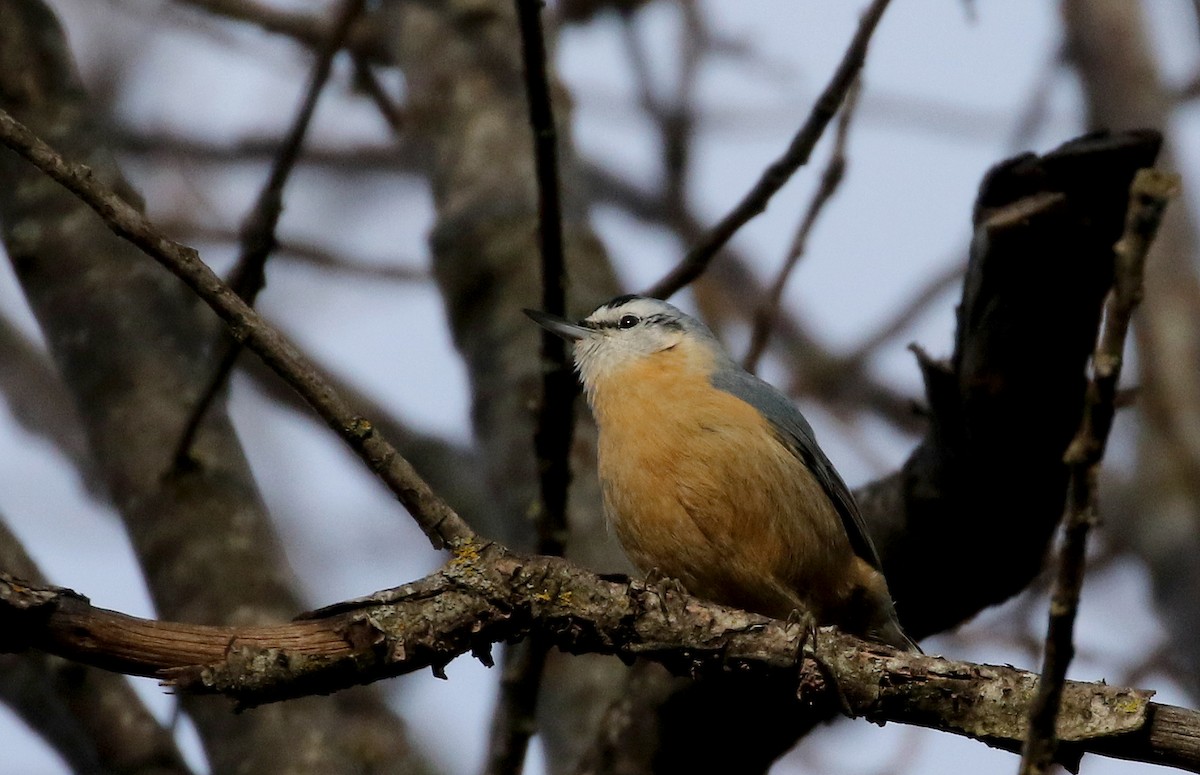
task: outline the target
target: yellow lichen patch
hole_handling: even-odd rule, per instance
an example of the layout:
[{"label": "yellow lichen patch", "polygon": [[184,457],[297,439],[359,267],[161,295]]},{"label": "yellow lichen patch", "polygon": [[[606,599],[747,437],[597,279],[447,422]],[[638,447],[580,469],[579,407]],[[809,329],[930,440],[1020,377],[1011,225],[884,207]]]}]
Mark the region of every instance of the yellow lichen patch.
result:
[{"label": "yellow lichen patch", "polygon": [[374,429],[370,421],[363,417],[355,417],[345,425],[345,429],[348,433],[360,439],[365,439],[373,433]]},{"label": "yellow lichen patch", "polygon": [[477,561],[480,559],[480,547],[475,541],[467,540],[456,544],[452,548],[452,557],[449,563],[452,566],[459,566],[468,565]]}]

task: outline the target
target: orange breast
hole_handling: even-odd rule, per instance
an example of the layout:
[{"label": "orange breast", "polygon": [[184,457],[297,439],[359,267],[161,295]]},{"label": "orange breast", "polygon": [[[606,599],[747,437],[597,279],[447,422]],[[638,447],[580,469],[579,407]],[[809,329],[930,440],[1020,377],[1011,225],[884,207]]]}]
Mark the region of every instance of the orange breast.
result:
[{"label": "orange breast", "polygon": [[832,503],[806,468],[775,435],[769,423],[749,404],[710,385],[711,356],[685,343],[611,375],[595,389],[593,408],[600,429],[599,464],[607,514],[632,561],[644,570],[654,568],[682,582],[691,592],[721,602],[784,618],[800,603],[817,613],[845,594],[853,553]]}]

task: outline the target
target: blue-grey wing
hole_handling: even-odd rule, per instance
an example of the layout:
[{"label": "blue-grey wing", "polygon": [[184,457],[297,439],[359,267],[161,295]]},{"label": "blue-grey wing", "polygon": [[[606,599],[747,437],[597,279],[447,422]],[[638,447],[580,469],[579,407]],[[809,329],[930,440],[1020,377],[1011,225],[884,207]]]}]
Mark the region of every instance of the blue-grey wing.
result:
[{"label": "blue-grey wing", "polygon": [[782,440],[809,469],[827,494],[841,518],[845,530],[855,553],[877,570],[882,570],[880,561],[855,500],[842,479],[818,445],[813,430],[801,413],[783,393],[757,377],[731,364],[731,368],[718,370],[711,379],[713,386],[737,397],[759,410],[770,422]]}]

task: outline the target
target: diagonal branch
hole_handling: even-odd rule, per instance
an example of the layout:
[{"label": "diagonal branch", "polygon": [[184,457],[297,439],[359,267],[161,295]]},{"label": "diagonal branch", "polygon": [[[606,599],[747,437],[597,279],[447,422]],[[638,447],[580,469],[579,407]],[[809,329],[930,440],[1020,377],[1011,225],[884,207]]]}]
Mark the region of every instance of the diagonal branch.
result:
[{"label": "diagonal branch", "polygon": [[1064,457],[1070,469],[1070,494],[1064,526],[1065,536],[1053,589],[1040,681],[1029,714],[1029,734],[1022,749],[1021,775],[1041,775],[1051,767],[1058,744],[1055,727],[1060,708],[1067,669],[1074,655],[1073,630],[1083,582],[1087,533],[1097,517],[1096,479],[1111,430],[1127,332],[1134,309],[1141,300],[1144,262],[1170,200],[1178,194],[1179,176],[1144,168],[1134,177],[1124,233],[1114,247],[1115,261],[1113,288],[1106,300],[1103,325],[1092,361],[1093,370],[1080,427]]},{"label": "diagonal branch", "polygon": [[228,324],[234,337],[261,357],[265,363],[287,380],[395,494],[436,547],[453,546],[471,539],[475,532],[422,480],[415,470],[367,420],[356,413],[285,337],[270,326],[199,259],[195,250],[171,241],[155,228],[143,214],[97,180],[88,167],[64,159],[6,111],[0,110],[0,141],[68,189],[99,214],[108,227],[172,271]]},{"label": "diagonal branch", "polygon": [[870,40],[890,0],[874,0],[862,17],[857,31],[830,81],[815,103],[808,118],[793,138],[786,152],[768,167],[757,182],[733,210],[714,226],[702,241],[691,249],[681,262],[644,293],[655,298],[668,298],[702,274],[710,261],[743,225],[765,210],[770,199],[790,178],[793,173],[806,163],[828,124],[836,114],[862,68]]}]

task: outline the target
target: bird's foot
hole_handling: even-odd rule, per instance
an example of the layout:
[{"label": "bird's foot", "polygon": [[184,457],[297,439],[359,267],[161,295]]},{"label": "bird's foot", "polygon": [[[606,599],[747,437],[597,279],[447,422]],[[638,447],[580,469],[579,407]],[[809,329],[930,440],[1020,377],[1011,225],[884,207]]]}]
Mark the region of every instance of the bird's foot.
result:
[{"label": "bird's foot", "polygon": [[[668,620],[672,618],[673,613],[681,613],[685,604],[681,598],[689,593],[679,580],[666,575],[656,567],[650,569],[645,578],[648,592],[652,590],[659,601],[661,611]],[[678,603],[678,611],[672,611],[671,599]]]},{"label": "bird's foot", "polygon": [[789,631],[795,628],[800,628],[800,641],[797,656],[798,663],[806,657],[816,658],[818,627],[815,617],[805,609],[793,609],[785,621],[785,626]]}]

